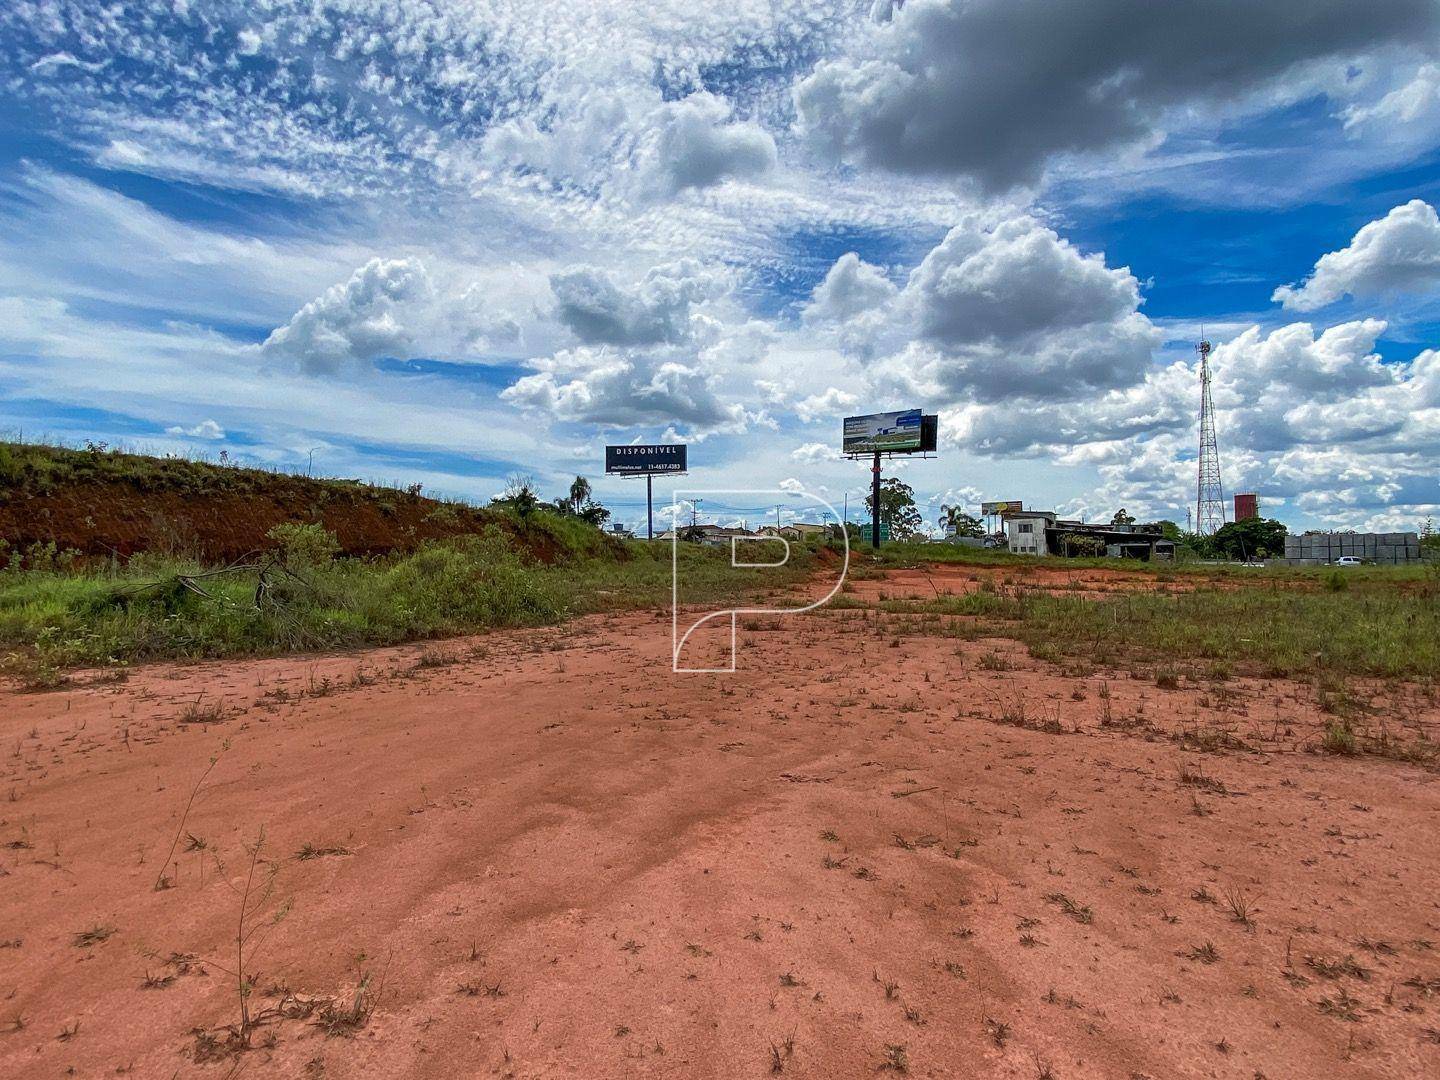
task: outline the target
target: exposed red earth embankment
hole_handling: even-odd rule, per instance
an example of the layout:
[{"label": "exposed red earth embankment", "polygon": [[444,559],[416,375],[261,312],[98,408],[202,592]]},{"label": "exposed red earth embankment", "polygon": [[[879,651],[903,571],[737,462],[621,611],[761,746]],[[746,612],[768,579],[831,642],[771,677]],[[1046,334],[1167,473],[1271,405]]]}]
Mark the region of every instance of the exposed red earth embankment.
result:
[{"label": "exposed red earth embankment", "polygon": [[[19,554],[30,561],[35,546],[53,545],[56,553],[125,558],[138,553],[184,554],[212,563],[228,562],[274,546],[269,529],[291,522],[317,523],[333,534],[339,554],[365,556],[411,551],[426,541],[478,534],[491,526],[502,529],[514,545],[543,562],[554,561],[557,542],[542,529],[517,529],[513,518],[487,509],[425,497],[419,489],[377,486],[354,480],[323,479],[181,459],[0,442],[0,556]],[[616,550],[614,542],[601,535],[595,543]]]}]

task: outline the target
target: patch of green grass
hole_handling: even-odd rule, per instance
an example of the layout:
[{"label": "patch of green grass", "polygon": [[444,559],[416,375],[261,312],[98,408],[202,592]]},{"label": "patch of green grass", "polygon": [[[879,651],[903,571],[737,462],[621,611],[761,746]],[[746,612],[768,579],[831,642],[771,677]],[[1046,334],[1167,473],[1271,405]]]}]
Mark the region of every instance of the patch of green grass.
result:
[{"label": "patch of green grass", "polygon": [[441,636],[489,626],[555,622],[565,610],[551,580],[529,565],[496,534],[422,546],[415,553],[383,561],[341,559],[276,580],[257,602],[258,570],[206,577],[207,568],[181,560],[145,559],[115,571],[61,573],[13,571],[0,577],[0,642],[31,647],[35,661],[60,666],[167,657],[196,658],[341,647]]},{"label": "patch of green grass", "polygon": [[[320,559],[289,573],[269,573],[261,591],[259,568],[223,573],[186,559],[144,556],[123,566],[0,571],[0,644],[19,648],[8,660],[12,671],[31,685],[52,685],[64,668],[166,658],[191,659],[341,648],[446,637],[495,627],[548,625],[582,613],[669,605],[671,597],[671,546],[665,543],[617,545],[592,526],[538,510],[522,521],[489,528],[483,534],[427,543],[412,553],[377,559]],[[789,565],[770,571],[731,568],[728,551],[683,543],[676,552],[680,602],[736,601],[801,581],[814,567],[814,552],[797,546]],[[547,566],[526,554],[539,546],[552,557]]]},{"label": "patch of green grass", "polygon": [[919,567],[926,564],[969,565],[980,567],[1042,568],[1053,570],[1108,569],[1153,577],[1157,584],[1184,584],[1207,580],[1254,585],[1319,589],[1333,587],[1328,583],[1338,573],[1346,582],[1337,591],[1389,590],[1398,583],[1423,583],[1440,575],[1440,562],[1389,566],[1380,564],[1346,568],[1342,572],[1326,566],[1292,566],[1279,564],[1257,567],[1193,560],[1144,562],[1133,559],[1087,557],[1038,559],[1034,556],[1014,554],[1003,548],[978,548],[939,542],[884,543],[878,553],[851,540],[852,565],[858,568],[890,569]]},{"label": "patch of green grass", "polygon": [[[1308,588],[1271,588],[1259,582],[1232,588],[1198,588],[1171,594],[1137,590],[1098,599],[1036,592],[1015,596],[976,593],[921,601],[888,601],[872,605],[891,614],[980,615],[996,620],[992,632],[1019,640],[1043,658],[1125,656],[1170,663],[1182,660],[1202,660],[1275,677],[1330,675],[1430,680],[1440,675],[1440,605],[1423,590],[1398,587],[1409,578],[1396,574],[1393,578],[1351,579],[1364,585],[1339,592]],[[909,631],[950,632],[944,619],[905,620]]]}]

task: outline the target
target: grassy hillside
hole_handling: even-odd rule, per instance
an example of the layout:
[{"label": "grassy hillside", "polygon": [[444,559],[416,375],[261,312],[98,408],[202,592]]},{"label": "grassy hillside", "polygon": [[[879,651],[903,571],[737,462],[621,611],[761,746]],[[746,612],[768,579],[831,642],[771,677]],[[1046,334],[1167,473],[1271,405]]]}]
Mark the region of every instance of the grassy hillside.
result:
[{"label": "grassy hillside", "polygon": [[479,533],[497,520],[489,510],[426,498],[418,488],[399,489],[346,480],[311,478],[180,458],[123,453],[98,446],[85,450],[30,444],[0,443],[0,535],[10,554],[70,550],[89,556],[127,556],[140,552],[159,552],[211,561],[229,561],[266,546],[266,533],[277,524],[291,521],[316,522],[335,534],[343,555],[371,555],[413,550],[426,541]]}]

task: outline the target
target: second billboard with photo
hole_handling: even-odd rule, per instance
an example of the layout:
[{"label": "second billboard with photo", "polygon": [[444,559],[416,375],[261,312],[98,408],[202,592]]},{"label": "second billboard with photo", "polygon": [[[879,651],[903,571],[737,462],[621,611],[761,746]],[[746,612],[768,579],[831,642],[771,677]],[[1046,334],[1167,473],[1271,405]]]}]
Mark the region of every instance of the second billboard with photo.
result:
[{"label": "second billboard with photo", "polygon": [[922,413],[920,408],[902,411],[871,414],[845,418],[843,422],[843,453],[850,454],[885,452],[914,451],[922,449]]}]

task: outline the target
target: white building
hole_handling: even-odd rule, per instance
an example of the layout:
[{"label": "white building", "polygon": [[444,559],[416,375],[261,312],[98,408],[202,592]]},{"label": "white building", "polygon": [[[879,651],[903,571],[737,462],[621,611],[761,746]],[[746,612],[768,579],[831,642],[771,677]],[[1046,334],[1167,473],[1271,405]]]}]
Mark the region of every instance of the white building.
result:
[{"label": "white building", "polygon": [[1005,526],[1008,550],[1015,554],[1042,555],[1047,553],[1046,529],[1054,525],[1057,516],[1051,512],[1023,511],[1005,515],[1003,519]]}]

